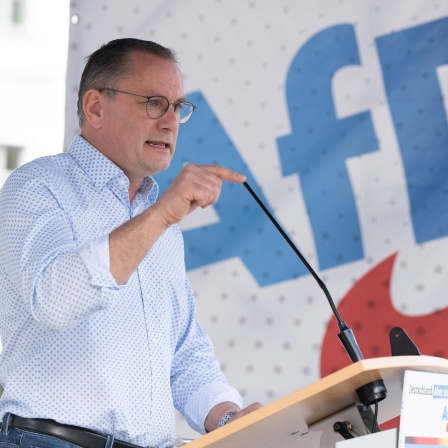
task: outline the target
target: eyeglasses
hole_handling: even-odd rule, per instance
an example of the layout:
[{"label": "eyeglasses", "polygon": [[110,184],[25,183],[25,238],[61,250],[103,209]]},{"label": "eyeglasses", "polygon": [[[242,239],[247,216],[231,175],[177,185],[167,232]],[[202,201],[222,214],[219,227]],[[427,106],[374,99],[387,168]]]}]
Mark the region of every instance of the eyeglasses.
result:
[{"label": "eyeglasses", "polygon": [[186,101],[182,101],[175,103],[169,103],[168,99],[162,96],[145,96],[123,91],[112,88],[104,87],[97,90],[100,92],[107,90],[114,92],[140,97],[146,99],[146,111],[149,118],[153,119],[157,119],[163,116],[168,110],[170,105],[172,106],[175,113],[178,114],[180,124],[186,123],[190,118],[197,107],[191,103]]}]

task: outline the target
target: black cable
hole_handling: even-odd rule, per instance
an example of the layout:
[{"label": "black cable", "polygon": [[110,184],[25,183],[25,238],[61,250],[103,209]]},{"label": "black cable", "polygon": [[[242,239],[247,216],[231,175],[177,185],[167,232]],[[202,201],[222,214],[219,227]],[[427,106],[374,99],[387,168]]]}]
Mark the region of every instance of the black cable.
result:
[{"label": "black cable", "polygon": [[326,286],[302,254],[270,212],[247,182],[243,182],[244,186],[267,216],[291,248],[314,278],[323,291],[334,314],[338,322],[339,329],[342,331],[347,329],[347,325],[342,319]]},{"label": "black cable", "polygon": [[374,404],[375,406],[374,415],[371,432],[372,433],[376,432],[378,417],[378,400],[375,400]]}]

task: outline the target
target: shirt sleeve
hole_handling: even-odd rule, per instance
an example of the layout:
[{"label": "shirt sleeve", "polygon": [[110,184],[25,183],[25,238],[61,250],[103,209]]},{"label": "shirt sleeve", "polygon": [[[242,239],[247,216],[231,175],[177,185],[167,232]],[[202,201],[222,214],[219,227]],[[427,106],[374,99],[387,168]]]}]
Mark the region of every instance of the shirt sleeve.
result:
[{"label": "shirt sleeve", "polygon": [[116,283],[110,272],[109,234],[101,237],[85,244],[79,249],[78,254],[89,272],[92,284],[106,287],[112,286]]},{"label": "shirt sleeve", "polygon": [[193,429],[201,434],[205,434],[205,420],[208,414],[213,407],[220,403],[226,402],[230,402],[234,403],[241,408],[243,407],[243,400],[238,391],[225,383],[214,383],[205,385],[194,392],[188,401],[185,411],[185,416],[188,423]]},{"label": "shirt sleeve", "polygon": [[54,193],[39,178],[19,173],[10,177],[3,188],[0,203],[0,247],[8,280],[31,313],[36,321],[46,328],[54,331],[69,328],[92,313],[110,306],[119,288],[113,277],[106,269],[104,252],[105,242],[104,238],[81,247],[75,239],[73,228],[67,215]]},{"label": "shirt sleeve", "polygon": [[190,310],[188,324],[182,333],[177,345],[173,362],[171,382],[175,406],[184,416],[191,427],[201,434],[205,433],[205,419],[212,408],[216,405],[223,402],[233,402],[241,408],[243,401],[237,390],[228,385],[215,354],[211,340],[197,321],[195,315],[194,297],[188,279],[185,279],[186,291]]}]

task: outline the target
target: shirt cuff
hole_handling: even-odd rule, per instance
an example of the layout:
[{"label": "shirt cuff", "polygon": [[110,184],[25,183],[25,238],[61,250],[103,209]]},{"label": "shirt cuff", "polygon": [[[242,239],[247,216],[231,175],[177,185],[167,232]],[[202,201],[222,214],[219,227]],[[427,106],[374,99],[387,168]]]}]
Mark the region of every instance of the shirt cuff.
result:
[{"label": "shirt cuff", "polygon": [[119,287],[115,279],[110,272],[109,241],[109,236],[108,234],[85,244],[78,250],[78,254],[88,270],[91,280],[93,286],[118,289]]},{"label": "shirt cuff", "polygon": [[243,404],[243,400],[237,390],[225,383],[214,383],[203,386],[199,389],[189,398],[185,407],[185,418],[189,425],[196,431],[201,434],[205,434],[205,420],[211,409],[219,403],[227,402],[231,402],[242,408]]}]

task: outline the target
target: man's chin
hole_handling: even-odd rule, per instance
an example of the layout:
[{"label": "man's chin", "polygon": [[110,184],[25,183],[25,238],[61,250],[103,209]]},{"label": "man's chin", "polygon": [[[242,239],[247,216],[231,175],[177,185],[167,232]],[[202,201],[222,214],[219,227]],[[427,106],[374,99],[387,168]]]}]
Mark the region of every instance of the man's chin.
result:
[{"label": "man's chin", "polygon": [[170,167],[171,162],[171,158],[164,163],[155,164],[150,166],[148,170],[151,176],[155,175],[166,170]]}]

